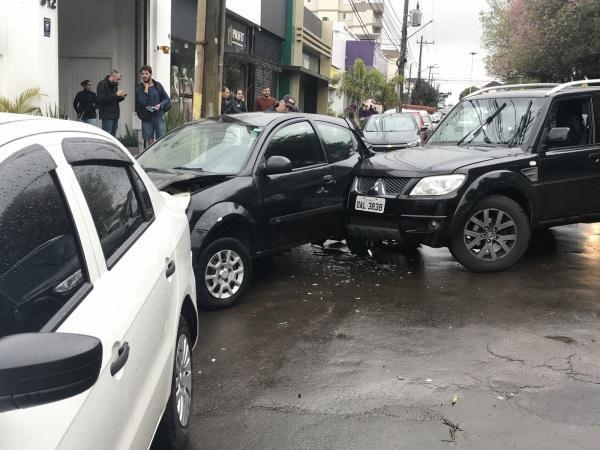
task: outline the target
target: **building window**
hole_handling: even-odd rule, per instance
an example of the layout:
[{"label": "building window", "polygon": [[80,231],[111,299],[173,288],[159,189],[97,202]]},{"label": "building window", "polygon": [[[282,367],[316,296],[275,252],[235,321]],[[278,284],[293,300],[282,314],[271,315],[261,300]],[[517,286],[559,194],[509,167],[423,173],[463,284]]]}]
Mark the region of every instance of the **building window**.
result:
[{"label": "building window", "polygon": [[319,73],[320,71],[320,58],[317,56],[307,53],[303,53],[303,62],[302,64],[303,68],[314,72]]}]

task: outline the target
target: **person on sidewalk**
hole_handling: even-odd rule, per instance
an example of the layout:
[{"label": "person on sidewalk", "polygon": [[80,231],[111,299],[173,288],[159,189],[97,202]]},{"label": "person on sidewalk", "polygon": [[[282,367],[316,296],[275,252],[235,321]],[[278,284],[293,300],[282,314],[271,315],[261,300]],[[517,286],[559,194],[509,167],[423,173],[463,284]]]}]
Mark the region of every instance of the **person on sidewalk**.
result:
[{"label": "person on sidewalk", "polygon": [[232,101],[230,97],[231,94],[229,89],[227,86],[223,86],[222,89],[222,96],[221,109],[220,113],[221,115],[225,114],[229,114],[231,112],[232,102]]},{"label": "person on sidewalk", "polygon": [[92,82],[89,80],[85,80],[81,82],[82,90],[77,93],[73,101],[73,106],[77,114],[78,120],[92,125],[97,125],[97,115],[96,111],[98,107],[96,94],[92,90]]},{"label": "person on sidewalk", "polygon": [[152,67],[145,65],[140,68],[141,81],[136,87],[136,112],[142,123],[142,136],[147,146],[151,145],[157,140],[166,134],[166,123],[164,114],[170,109],[171,101],[169,96],[161,83],[152,78]]},{"label": "person on sidewalk", "polygon": [[102,129],[112,135],[116,137],[118,126],[118,121],[120,117],[120,107],[119,103],[123,101],[128,94],[119,88],[119,84],[121,77],[119,70],[113,69],[110,74],[98,83],[96,92],[99,114],[102,124]]},{"label": "person on sidewalk", "polygon": [[296,102],[294,97],[290,95],[286,95],[271,108],[264,112],[277,112],[281,113],[296,112],[300,112],[297,106],[296,107]]},{"label": "person on sidewalk", "polygon": [[233,100],[231,101],[229,111],[230,114],[236,114],[248,112],[244,97],[243,91],[242,89],[238,89]]},{"label": "person on sidewalk", "polygon": [[263,87],[262,91],[262,95],[256,98],[254,104],[254,111],[258,112],[262,112],[267,111],[277,106],[277,100],[273,97],[271,97],[271,92],[269,87]]}]

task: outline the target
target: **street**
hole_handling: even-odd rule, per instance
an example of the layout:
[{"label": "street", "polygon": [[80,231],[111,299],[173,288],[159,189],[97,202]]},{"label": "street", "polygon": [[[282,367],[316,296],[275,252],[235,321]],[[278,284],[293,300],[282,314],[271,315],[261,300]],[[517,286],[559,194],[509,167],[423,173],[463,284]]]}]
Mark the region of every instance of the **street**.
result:
[{"label": "street", "polygon": [[408,257],[380,251],[375,260],[356,258],[334,243],[328,248],[306,246],[257,262],[253,282],[247,295],[236,307],[200,315],[200,337],[194,353],[194,400],[188,449],[301,448],[597,448],[600,436],[600,345],[597,326],[600,312],[600,224],[561,227],[538,233],[523,261],[503,273],[474,274],[461,267],[446,250],[423,247]]}]

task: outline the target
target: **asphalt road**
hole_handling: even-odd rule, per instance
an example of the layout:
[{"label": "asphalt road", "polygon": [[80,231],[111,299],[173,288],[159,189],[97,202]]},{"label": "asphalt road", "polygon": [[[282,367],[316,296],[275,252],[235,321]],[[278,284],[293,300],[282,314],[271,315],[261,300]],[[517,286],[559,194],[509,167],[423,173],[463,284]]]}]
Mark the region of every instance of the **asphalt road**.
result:
[{"label": "asphalt road", "polygon": [[[326,249],[306,246],[258,263],[251,290],[237,307],[201,315],[200,341],[194,352],[194,401],[189,448],[222,449],[355,448],[591,449],[600,448],[600,224],[556,228],[537,236],[524,260],[505,273],[473,274],[460,267],[445,249],[423,248],[408,256],[379,252],[374,259],[356,259],[344,247]],[[458,425],[452,442],[451,424]]]}]

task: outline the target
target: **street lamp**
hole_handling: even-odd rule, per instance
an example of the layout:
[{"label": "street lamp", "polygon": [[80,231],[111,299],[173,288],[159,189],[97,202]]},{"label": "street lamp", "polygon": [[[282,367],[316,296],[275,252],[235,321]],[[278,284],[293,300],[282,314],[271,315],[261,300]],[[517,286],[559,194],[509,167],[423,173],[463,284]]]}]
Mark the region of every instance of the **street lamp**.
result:
[{"label": "street lamp", "polygon": [[474,60],[474,56],[478,53],[476,52],[469,52],[472,58],[471,65],[470,78],[469,93],[471,93],[471,89],[473,85],[473,72]]}]

